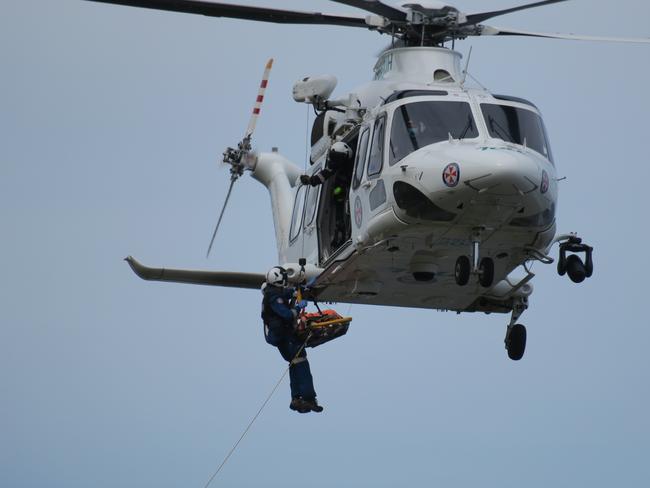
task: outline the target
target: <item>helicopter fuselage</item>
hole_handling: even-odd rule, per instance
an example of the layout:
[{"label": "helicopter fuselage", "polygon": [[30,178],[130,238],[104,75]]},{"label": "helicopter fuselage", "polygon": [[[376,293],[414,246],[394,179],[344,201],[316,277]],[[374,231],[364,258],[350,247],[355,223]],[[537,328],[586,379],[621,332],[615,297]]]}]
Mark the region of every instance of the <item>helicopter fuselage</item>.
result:
[{"label": "helicopter fuselage", "polygon": [[[313,276],[318,276],[314,294],[326,301],[457,310],[510,311],[509,300],[514,292],[528,296],[533,287],[505,280],[513,270],[530,259],[530,251],[544,254],[555,237],[555,212],[558,193],[556,172],[540,112],[531,103],[510,97],[494,96],[484,90],[465,88],[457,52],[436,48],[405,48],[386,52],[377,63],[376,79],[347,98],[356,101],[356,121],[349,111],[323,114],[314,145],[311,174],[327,165],[327,146],[341,139],[356,151],[354,163],[318,187],[304,187],[299,182],[300,169],[276,153],[258,155],[253,176],[268,186],[272,198],[280,262],[292,269],[304,257]],[[474,273],[480,259],[489,258],[494,262],[494,280],[486,287],[474,282],[460,288],[455,281],[455,263],[460,255],[475,260]]]},{"label": "helicopter fuselage", "polygon": [[[331,75],[301,78],[293,87],[293,100],[313,105],[317,114],[312,131],[312,148],[307,171],[275,151],[257,155],[251,144],[273,61],[267,63],[249,125],[240,143],[225,150],[223,162],[230,166],[230,184],[208,248],[209,255],[235,183],[247,170],[270,191],[281,275],[302,288],[303,298],[324,301],[425,308],[471,312],[512,312],[504,341],[510,359],[522,359],[526,344],[526,327],[519,322],[532,292],[530,262],[554,263],[548,252],[555,243],[559,244],[558,274],[578,284],[593,276],[593,248],[575,233],[556,235],[558,180],[548,138],[539,110],[532,103],[515,97],[493,95],[485,89],[466,86],[467,70],[460,67],[461,54],[443,46],[474,36],[519,36],[538,38],[649,44],[649,38],[601,37],[495,28],[483,22],[503,15],[554,4],[563,0],[540,1],[498,10],[466,13],[441,1],[399,2],[395,7],[380,1],[336,1],[365,11],[365,16],[328,14],[198,0],[92,0],[98,2],[282,24],[327,25],[367,30],[390,36],[392,46],[379,55],[372,81],[345,96],[332,99],[337,80]],[[128,256],[127,261],[142,279],[246,288],[256,288],[266,280],[263,273],[251,273],[150,268]],[[513,273],[521,265],[523,277]]]}]

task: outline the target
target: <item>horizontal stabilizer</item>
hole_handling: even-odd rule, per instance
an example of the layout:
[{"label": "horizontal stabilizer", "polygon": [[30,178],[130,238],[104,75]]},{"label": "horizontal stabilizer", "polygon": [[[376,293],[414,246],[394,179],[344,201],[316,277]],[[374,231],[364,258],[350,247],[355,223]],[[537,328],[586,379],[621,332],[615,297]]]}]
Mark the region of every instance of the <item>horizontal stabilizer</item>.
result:
[{"label": "horizontal stabilizer", "polygon": [[266,279],[264,274],[191,270],[170,269],[160,268],[152,268],[144,266],[131,256],[125,259],[137,275],[144,280],[163,281],[170,282],[228,287],[254,289],[259,289]]}]

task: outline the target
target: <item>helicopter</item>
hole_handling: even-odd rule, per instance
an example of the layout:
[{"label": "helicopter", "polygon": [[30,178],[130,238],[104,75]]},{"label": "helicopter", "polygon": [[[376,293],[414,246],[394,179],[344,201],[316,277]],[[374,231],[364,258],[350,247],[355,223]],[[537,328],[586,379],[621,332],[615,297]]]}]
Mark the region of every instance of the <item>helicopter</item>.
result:
[{"label": "helicopter", "polygon": [[[505,14],[567,0],[543,1],[501,10],[468,14],[439,1],[401,2],[395,7],[376,0],[332,1],[364,10],[370,15],[354,16],[291,11],[202,1],[162,0],[89,0],[98,2],[275,23],[329,25],[362,28],[391,36],[391,45],[379,55],[372,80],[345,96],[332,98],[338,80],[333,75],[311,76],[299,80],[293,87],[294,101],[311,105],[317,115],[312,128],[308,176],[315,176],[328,166],[333,145],[343,142],[353,153],[348,164],[318,186],[301,184],[302,169],[275,150],[268,153],[254,153],[251,143],[272,64],[268,62],[250,123],[241,142],[224,152],[224,162],[230,166],[230,186],[208,249],[209,254],[235,182],[247,172],[268,189],[271,199],[279,263],[285,269],[292,284],[306,285],[306,297],[314,301],[425,308],[445,311],[511,314],[504,342],[509,358],[521,360],[526,348],[526,327],[518,322],[533,292],[531,262],[557,263],[557,271],[578,284],[593,275],[593,249],[576,234],[558,233],[555,222],[559,179],[541,112],[533,103],[517,97],[493,94],[483,88],[470,87],[454,42],[474,36],[520,36],[582,40],[650,43],[650,39],[606,38],[531,32],[490,27],[482,23]],[[151,280],[256,289],[265,281],[265,274],[150,268],[130,257],[126,259],[138,277]],[[549,255],[555,243],[560,247],[557,260]],[[525,276],[515,273],[521,266]]]}]

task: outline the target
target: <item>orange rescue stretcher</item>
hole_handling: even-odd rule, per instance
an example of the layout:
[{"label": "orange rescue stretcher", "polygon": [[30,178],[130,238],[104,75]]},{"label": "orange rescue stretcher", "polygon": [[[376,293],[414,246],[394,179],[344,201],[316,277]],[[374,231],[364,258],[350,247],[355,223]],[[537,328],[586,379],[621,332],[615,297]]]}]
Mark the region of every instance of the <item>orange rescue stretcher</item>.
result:
[{"label": "orange rescue stretcher", "polygon": [[295,332],[297,337],[302,341],[306,341],[305,346],[313,348],[342,336],[347,333],[352,318],[339,315],[336,311],[329,309],[321,312],[309,313],[303,312],[298,318]]}]

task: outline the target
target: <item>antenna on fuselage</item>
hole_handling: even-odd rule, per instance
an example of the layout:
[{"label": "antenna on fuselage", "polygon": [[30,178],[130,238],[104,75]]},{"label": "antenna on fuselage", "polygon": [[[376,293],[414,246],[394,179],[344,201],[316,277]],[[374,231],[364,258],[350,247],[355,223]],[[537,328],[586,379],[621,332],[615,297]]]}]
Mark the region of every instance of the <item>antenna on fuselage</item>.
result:
[{"label": "antenna on fuselage", "polygon": [[469,51],[468,56],[465,67],[463,71],[463,78],[461,84],[462,85],[464,85],[468,74],[468,70],[471,58],[473,47],[474,46],[470,46],[470,50]]}]

